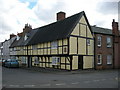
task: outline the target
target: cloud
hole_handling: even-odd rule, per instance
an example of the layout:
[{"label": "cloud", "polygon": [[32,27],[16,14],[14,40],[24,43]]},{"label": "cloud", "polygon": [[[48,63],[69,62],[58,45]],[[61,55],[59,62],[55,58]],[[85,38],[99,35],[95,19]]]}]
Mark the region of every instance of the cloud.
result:
[{"label": "cloud", "polygon": [[[113,1],[112,3],[108,3],[104,2],[105,0],[0,0],[0,5],[1,3],[0,10],[0,36],[1,40],[0,42],[5,40],[7,37],[7,39],[9,38],[9,34],[13,33],[22,32],[22,30],[25,24],[27,23],[31,24],[33,28],[36,28],[56,21],[56,13],[60,11],[62,11],[66,12],[66,17],[73,15],[82,11],[86,11],[85,12],[89,21],[91,25],[95,25],[107,28],[111,28],[111,25],[112,19],[117,19],[116,8],[116,3],[113,4]],[[111,2],[113,0],[107,0],[107,1]]]},{"label": "cloud", "polygon": [[118,14],[118,2],[101,2],[99,3],[98,4],[98,8],[96,8],[96,11],[101,12],[103,14]]},{"label": "cloud", "polygon": [[3,41],[4,41],[5,37],[7,39],[9,39],[9,34],[13,33],[17,34],[17,32],[22,32],[22,30],[25,24],[28,23],[32,25],[34,27],[32,28],[37,27],[41,24],[41,25],[44,24],[44,21],[40,20],[39,19],[29,7],[28,9],[28,5],[30,4],[26,3],[23,3],[17,0],[0,0],[1,5],[0,10],[0,26],[1,24],[0,29],[0,38],[2,38],[0,42]]},{"label": "cloud", "polygon": [[55,19],[56,16],[56,13],[59,11],[64,9],[65,3],[57,0],[49,0],[51,1],[47,0],[42,1],[40,0],[37,5],[33,8],[34,13],[35,11],[36,17],[37,15],[39,19],[46,22],[46,24],[49,23],[56,21],[56,17]]}]

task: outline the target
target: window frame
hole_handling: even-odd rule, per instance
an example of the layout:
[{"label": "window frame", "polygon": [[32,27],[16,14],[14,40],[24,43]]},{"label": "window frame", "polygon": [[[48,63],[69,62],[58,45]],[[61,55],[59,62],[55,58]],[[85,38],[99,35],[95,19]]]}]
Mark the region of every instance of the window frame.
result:
[{"label": "window frame", "polygon": [[50,64],[55,65],[60,65],[60,57],[52,57],[52,63]]},{"label": "window frame", "polygon": [[57,49],[58,47],[58,42],[56,41],[52,41],[51,44],[51,49]]},{"label": "window frame", "polygon": [[[111,65],[112,63],[112,55],[110,54],[108,55],[107,56],[107,65]],[[109,56],[110,56],[110,57],[109,58]]]},{"label": "window frame", "polygon": [[90,46],[90,39],[87,39],[87,45]]},{"label": "window frame", "polygon": [[102,36],[98,35],[100,36],[97,36],[97,46],[100,47],[102,46]]},{"label": "window frame", "polygon": [[[102,64],[102,54],[98,54],[97,56],[97,64],[100,65]],[[101,57],[98,58],[99,55]],[[101,62],[98,62],[99,61]]]},{"label": "window frame", "polygon": [[111,37],[107,37],[106,40],[106,44],[108,48],[112,47],[112,41]]}]

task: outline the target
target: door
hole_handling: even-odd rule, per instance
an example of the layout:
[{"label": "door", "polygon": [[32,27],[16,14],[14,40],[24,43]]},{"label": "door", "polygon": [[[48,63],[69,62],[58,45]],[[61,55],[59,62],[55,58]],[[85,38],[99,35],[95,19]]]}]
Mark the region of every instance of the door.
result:
[{"label": "door", "polygon": [[83,69],[83,56],[78,56],[78,69]]},{"label": "door", "polygon": [[28,67],[31,67],[32,65],[32,57],[28,57]]}]

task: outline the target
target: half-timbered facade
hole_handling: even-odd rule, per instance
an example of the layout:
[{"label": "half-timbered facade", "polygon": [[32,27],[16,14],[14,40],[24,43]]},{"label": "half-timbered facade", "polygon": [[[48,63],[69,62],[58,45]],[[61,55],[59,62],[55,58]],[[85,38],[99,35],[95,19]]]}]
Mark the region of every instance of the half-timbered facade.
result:
[{"label": "half-timbered facade", "polygon": [[[34,29],[27,29],[27,32],[25,27],[22,37],[18,37],[15,41],[11,46],[10,48],[11,50],[11,57],[14,56],[18,59],[22,66],[24,65],[28,67],[34,67],[53,68],[69,70],[85,69],[89,69],[94,67],[94,41],[89,23],[85,14],[84,11],[64,19],[60,20],[58,18],[58,21],[42,27]],[[63,15],[66,13],[60,12],[56,14],[62,16]]]}]

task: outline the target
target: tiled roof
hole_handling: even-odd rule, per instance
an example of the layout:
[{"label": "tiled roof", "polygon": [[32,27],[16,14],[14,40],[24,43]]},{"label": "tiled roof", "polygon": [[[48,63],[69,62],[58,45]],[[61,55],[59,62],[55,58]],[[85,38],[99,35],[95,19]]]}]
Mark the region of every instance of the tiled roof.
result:
[{"label": "tiled roof", "polygon": [[79,13],[64,19],[65,20],[58,21],[54,23],[48,25],[38,28],[37,27],[37,31],[33,37],[28,43],[28,45],[32,45],[34,44],[47,42],[54,41],[60,39],[66,38],[69,37],[69,36],[72,32],[76,25],[79,21],[82,16],[85,15],[84,11],[83,11]]},{"label": "tiled roof", "polygon": [[107,34],[112,35],[112,30],[110,29],[104,28],[93,26],[91,26],[91,29],[93,33],[94,33]]},{"label": "tiled roof", "polygon": [[74,15],[64,19],[65,20],[58,21],[45,26],[40,27],[33,30],[32,29],[30,33],[29,31],[29,36],[27,40],[25,42],[24,38],[24,34],[20,39],[20,40],[17,41],[16,39],[11,46],[12,47],[18,46],[29,45],[34,45],[40,43],[55,41],[55,40],[62,39],[69,37],[72,32],[82,16],[84,15],[87,22],[89,26],[89,28],[91,28],[89,24],[86,16],[84,12],[84,11],[81,12]]}]

